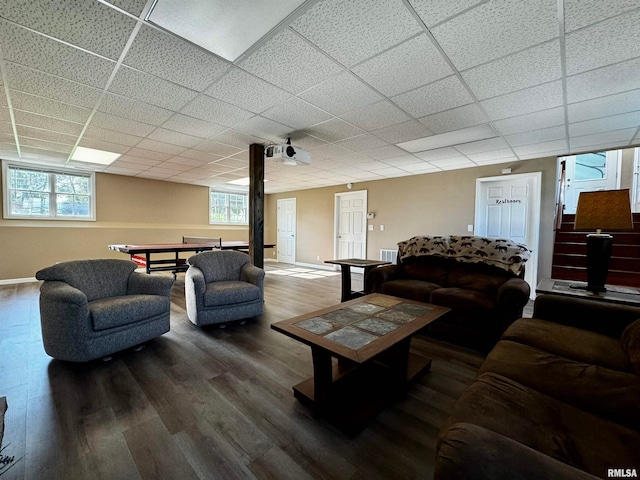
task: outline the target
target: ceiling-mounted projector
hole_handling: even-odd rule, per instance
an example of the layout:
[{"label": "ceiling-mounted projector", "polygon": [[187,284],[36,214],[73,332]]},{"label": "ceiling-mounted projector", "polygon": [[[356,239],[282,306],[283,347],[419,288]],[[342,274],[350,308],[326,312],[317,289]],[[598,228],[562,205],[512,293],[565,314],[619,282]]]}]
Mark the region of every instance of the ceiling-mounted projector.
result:
[{"label": "ceiling-mounted projector", "polygon": [[310,153],[290,144],[282,144],[280,145],[270,145],[265,148],[265,158],[270,158],[276,161],[282,162],[288,165],[306,164],[310,164],[311,158]]}]

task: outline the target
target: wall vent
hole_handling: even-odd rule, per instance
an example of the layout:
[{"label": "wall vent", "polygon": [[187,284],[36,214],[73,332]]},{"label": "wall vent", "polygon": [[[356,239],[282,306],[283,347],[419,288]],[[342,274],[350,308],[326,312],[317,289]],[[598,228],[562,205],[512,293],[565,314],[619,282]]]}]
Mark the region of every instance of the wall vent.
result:
[{"label": "wall vent", "polygon": [[383,261],[388,261],[392,263],[393,264],[397,264],[398,249],[381,249],[380,252],[380,260]]}]

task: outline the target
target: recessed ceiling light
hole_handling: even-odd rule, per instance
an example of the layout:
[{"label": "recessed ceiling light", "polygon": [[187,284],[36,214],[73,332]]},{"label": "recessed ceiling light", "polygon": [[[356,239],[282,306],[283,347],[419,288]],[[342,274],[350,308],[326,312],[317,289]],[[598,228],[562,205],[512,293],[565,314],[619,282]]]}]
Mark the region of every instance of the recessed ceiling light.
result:
[{"label": "recessed ceiling light", "polygon": [[266,2],[259,0],[230,1],[218,0],[157,0],[146,20],[199,46],[231,62],[235,61],[254,44],[303,4],[305,0],[279,0],[275,2]]},{"label": "recessed ceiling light", "polygon": [[498,136],[490,124],[485,124],[422,138],[397,144],[397,146],[409,152],[414,153],[450,146],[497,137]]},{"label": "recessed ceiling light", "polygon": [[72,155],[71,160],[82,162],[109,165],[121,156],[121,154],[117,153],[94,149],[83,147],[77,147]]},{"label": "recessed ceiling light", "polygon": [[[239,179],[227,182],[229,184],[244,186],[246,186],[250,184],[250,177],[244,177],[246,178],[241,178]],[[269,181],[265,179],[264,182],[268,182]]]}]

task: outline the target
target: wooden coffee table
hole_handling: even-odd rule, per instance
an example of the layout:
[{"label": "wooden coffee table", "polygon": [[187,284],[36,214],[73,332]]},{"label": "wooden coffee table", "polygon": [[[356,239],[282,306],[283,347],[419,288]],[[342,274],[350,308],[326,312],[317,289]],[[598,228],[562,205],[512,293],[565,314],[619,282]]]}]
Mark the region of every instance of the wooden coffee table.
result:
[{"label": "wooden coffee table", "polygon": [[380,294],[371,294],[359,298],[304,315],[272,324],[271,328],[310,346],[313,360],[313,376],[293,387],[295,397],[312,408],[316,414],[326,417],[351,435],[355,435],[387,404],[406,395],[408,383],[430,368],[431,360],[409,351],[412,335],[449,311],[447,308]]}]

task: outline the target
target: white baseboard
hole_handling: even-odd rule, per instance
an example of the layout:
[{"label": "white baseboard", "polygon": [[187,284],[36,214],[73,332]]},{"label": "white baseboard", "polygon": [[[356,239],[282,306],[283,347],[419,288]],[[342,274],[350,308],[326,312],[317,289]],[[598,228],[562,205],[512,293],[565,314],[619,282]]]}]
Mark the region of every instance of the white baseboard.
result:
[{"label": "white baseboard", "polygon": [[13,284],[28,283],[37,282],[38,280],[34,277],[31,277],[27,278],[5,279],[0,279],[0,285],[8,285]]},{"label": "white baseboard", "polygon": [[337,269],[333,266],[326,265],[320,264],[312,264],[299,262],[295,262],[296,267],[297,266],[311,268],[326,270],[333,271]]}]

